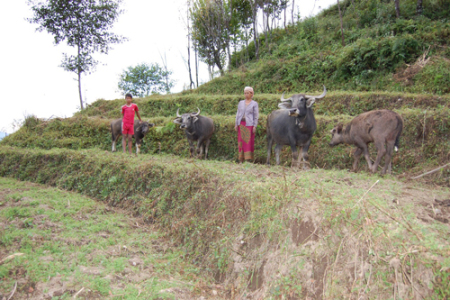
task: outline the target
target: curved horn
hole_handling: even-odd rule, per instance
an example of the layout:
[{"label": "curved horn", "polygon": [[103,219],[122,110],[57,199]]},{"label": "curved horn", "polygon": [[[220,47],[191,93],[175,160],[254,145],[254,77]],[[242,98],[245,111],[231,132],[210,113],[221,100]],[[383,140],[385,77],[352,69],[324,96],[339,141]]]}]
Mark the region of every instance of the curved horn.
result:
[{"label": "curved horn", "polygon": [[324,90],[322,94],[318,96],[315,96],[305,95],[306,100],[307,99],[311,98],[320,99],[324,97],[325,97],[325,96],[327,92],[326,88],[324,85],[323,88],[324,86]]},{"label": "curved horn", "polygon": [[179,113],[179,107],[177,110],[177,117],[181,117],[181,115]]},{"label": "curved horn", "polygon": [[196,113],[191,114],[194,116],[198,116],[200,113],[201,112],[199,108],[197,106],[198,112]]},{"label": "curved horn", "polygon": [[292,100],[290,99],[292,98],[285,99],[284,96],[285,92],[284,94],[284,91],[281,97],[281,102],[284,102]]}]

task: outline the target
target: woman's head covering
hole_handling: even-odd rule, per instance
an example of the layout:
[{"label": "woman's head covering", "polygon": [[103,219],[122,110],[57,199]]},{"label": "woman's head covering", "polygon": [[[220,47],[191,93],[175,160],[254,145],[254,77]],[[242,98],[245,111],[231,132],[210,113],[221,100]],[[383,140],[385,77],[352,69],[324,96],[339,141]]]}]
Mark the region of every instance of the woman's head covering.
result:
[{"label": "woman's head covering", "polygon": [[244,92],[248,91],[252,91],[250,92],[254,93],[253,88],[248,86],[244,88]]}]

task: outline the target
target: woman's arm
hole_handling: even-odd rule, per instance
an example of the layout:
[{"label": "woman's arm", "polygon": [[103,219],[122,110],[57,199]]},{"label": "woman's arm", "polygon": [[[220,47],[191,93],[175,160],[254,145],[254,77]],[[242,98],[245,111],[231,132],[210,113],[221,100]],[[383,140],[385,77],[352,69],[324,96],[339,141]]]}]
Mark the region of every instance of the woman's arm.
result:
[{"label": "woman's arm", "polygon": [[236,122],[238,122],[239,110],[239,106],[241,102],[238,103],[238,104],[236,116],[235,121],[235,131],[238,131],[238,127],[240,125]]},{"label": "woman's arm", "polygon": [[256,132],[256,128],[258,124],[259,116],[259,106],[257,102],[255,102],[254,110],[253,115],[254,113],[254,118],[253,131]]}]

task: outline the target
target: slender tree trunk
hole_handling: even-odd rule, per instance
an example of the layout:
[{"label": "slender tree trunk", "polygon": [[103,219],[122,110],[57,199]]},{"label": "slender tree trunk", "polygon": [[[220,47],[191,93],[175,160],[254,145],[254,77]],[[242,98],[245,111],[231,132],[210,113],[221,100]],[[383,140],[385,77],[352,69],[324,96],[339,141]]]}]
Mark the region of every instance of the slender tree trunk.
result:
[{"label": "slender tree trunk", "polygon": [[286,24],[287,14],[286,16],[287,12],[287,4],[284,8],[284,27],[285,31],[287,31],[286,28]]},{"label": "slender tree trunk", "polygon": [[[82,71],[79,65],[77,69],[78,81],[78,87],[79,93],[80,105],[82,111],[84,109],[82,96],[81,83],[81,75]],[[77,58],[79,61],[81,53],[80,46],[78,43],[77,48],[77,54],[78,54]]]},{"label": "slender tree trunk", "polygon": [[198,47],[194,46],[195,59],[195,63],[196,79],[196,85],[197,89],[199,87],[198,74],[198,66],[199,68],[198,61],[198,53],[197,48]]},{"label": "slender tree trunk", "polygon": [[423,0],[419,0],[417,1],[417,5],[416,9],[417,15],[422,15],[423,13]]},{"label": "slender tree trunk", "polygon": [[221,76],[225,75],[224,74],[224,72],[222,64],[220,61],[220,59],[215,53],[215,63],[219,70]]},{"label": "slender tree trunk", "polygon": [[295,4],[295,0],[292,0],[292,10],[291,12],[292,24],[294,24],[294,16]]},{"label": "slender tree trunk", "polygon": [[246,61],[247,63],[250,59],[249,56],[248,41],[248,33],[247,28],[245,31],[246,37],[245,41],[246,47],[245,46],[246,50]]},{"label": "slender tree trunk", "polygon": [[254,40],[255,48],[255,56],[258,61],[259,58],[259,47],[257,33],[257,12],[258,8],[256,2],[254,1],[250,1],[252,5],[253,29]]},{"label": "slender tree trunk", "polygon": [[266,13],[264,11],[263,14],[263,26],[264,30],[265,40],[266,49],[268,49],[269,45],[268,34],[268,17]]},{"label": "slender tree trunk", "polygon": [[345,43],[343,27],[343,23],[342,14],[341,12],[339,0],[337,0],[338,9],[340,18],[341,35],[342,39],[342,46],[345,47]]},{"label": "slender tree trunk", "polygon": [[80,105],[82,111],[84,109],[82,96],[81,85],[81,73],[82,72],[78,71],[78,87],[79,93]]},{"label": "slender tree trunk", "polygon": [[400,18],[400,11],[399,0],[394,0],[395,6],[396,17],[399,18]]},{"label": "slender tree trunk", "polygon": [[189,15],[190,1],[188,0],[187,3],[187,17],[188,41],[188,48],[187,46],[188,54],[187,62],[188,64],[189,77],[190,83],[189,88],[191,89],[196,86],[195,85],[192,78],[192,74],[190,60],[190,26]]}]

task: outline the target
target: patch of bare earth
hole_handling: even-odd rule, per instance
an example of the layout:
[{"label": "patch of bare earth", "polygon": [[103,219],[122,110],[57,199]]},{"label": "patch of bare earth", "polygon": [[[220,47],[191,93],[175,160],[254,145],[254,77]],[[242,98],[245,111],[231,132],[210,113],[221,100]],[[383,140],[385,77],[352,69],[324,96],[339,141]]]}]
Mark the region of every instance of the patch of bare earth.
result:
[{"label": "patch of bare earth", "polygon": [[[254,236],[239,235],[233,242],[232,261],[225,273],[216,274],[216,281],[226,287],[228,297],[234,299],[265,299],[269,297],[276,299],[330,299],[337,295],[347,299],[386,299],[390,298],[403,299],[429,299],[433,294],[433,285],[435,281],[434,269],[423,258],[438,262],[446,258],[429,252],[419,244],[413,245],[400,245],[390,236],[389,229],[395,230],[399,223],[406,226],[405,234],[417,235],[422,241],[424,237],[416,229],[418,224],[428,224],[436,221],[448,227],[440,242],[448,248],[444,235],[450,233],[450,199],[438,198],[431,188],[412,187],[407,183],[396,182],[396,193],[387,195],[388,208],[382,208],[383,212],[361,200],[362,209],[370,211],[363,224],[357,227],[340,224],[330,224],[323,215],[323,209],[316,199],[303,199],[297,204],[286,209],[285,229],[273,234],[283,237],[276,245],[271,241],[272,237],[261,234]],[[350,187],[356,184],[349,177],[335,180]],[[383,188],[376,185],[371,192],[383,194]],[[404,212],[416,216],[409,220]],[[381,228],[386,231],[372,234]],[[370,188],[371,183],[366,183],[366,190]],[[416,222],[414,228],[409,226],[412,222]],[[334,214],[343,214],[342,210]],[[386,286],[393,287],[386,290]]]},{"label": "patch of bare earth", "polygon": [[430,61],[430,57],[428,57],[428,54],[430,49],[428,49],[428,50],[424,52],[422,56],[420,56],[414,64],[408,65],[407,63],[406,68],[405,68],[398,70],[394,75],[394,80],[407,86],[413,85],[414,83],[414,78],[425,66]]}]

